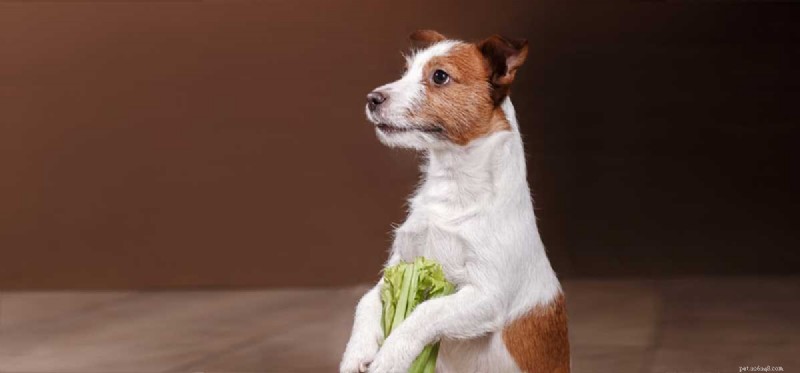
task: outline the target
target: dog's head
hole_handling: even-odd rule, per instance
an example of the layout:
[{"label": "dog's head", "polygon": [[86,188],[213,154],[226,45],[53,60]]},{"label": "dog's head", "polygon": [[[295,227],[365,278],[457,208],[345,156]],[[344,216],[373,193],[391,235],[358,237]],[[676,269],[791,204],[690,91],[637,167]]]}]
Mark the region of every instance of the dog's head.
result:
[{"label": "dog's head", "polygon": [[367,96],[366,113],[369,120],[375,124],[377,135],[383,143],[390,146],[420,149],[430,149],[450,144],[465,145],[471,141],[496,131],[510,129],[509,124],[498,107],[508,94],[516,72],[527,56],[527,42],[523,40],[512,40],[496,35],[475,43],[450,40],[437,32],[429,30],[420,30],[409,36],[416,47],[406,59],[406,71],[399,80],[377,88]]}]

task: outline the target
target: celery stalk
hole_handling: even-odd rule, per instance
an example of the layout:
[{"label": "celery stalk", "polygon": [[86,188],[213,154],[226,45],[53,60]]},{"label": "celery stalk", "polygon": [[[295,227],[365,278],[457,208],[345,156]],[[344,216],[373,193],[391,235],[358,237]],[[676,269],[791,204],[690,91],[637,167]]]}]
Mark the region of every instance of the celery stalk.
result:
[{"label": "celery stalk", "polygon": [[[440,265],[434,261],[419,256],[413,263],[400,263],[385,270],[381,295],[383,304],[382,327],[386,337],[404,321],[419,304],[427,300],[450,294],[455,291],[455,286],[447,281]],[[439,341],[425,347],[413,363],[408,373],[434,373],[439,349]]]}]

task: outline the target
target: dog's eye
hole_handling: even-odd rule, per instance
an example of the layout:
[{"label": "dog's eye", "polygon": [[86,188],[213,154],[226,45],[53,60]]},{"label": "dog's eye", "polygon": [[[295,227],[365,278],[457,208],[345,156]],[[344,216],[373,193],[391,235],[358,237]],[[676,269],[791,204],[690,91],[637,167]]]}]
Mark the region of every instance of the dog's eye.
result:
[{"label": "dog's eye", "polygon": [[446,84],[450,79],[449,75],[444,71],[442,70],[437,70],[433,73],[432,78],[432,80],[435,84],[440,85]]}]

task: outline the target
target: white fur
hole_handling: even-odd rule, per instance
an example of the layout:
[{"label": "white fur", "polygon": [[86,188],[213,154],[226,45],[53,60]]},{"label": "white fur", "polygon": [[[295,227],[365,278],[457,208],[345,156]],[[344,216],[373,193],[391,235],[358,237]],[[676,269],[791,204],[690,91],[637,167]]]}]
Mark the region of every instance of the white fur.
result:
[{"label": "white fur", "polygon": [[[501,106],[513,129],[494,133],[463,146],[443,142],[427,147],[427,161],[423,167],[423,182],[410,200],[410,210],[407,220],[396,229],[391,258],[387,265],[424,256],[441,263],[448,279],[457,285],[458,291],[454,294],[422,303],[385,341],[381,342],[379,284],[364,296],[358,305],[352,335],[345,352],[340,369],[343,373],[364,372],[358,368],[368,366],[371,373],[404,373],[424,346],[438,340],[442,341],[437,372],[475,373],[520,371],[503,344],[501,331],[505,325],[538,305],[549,303],[560,291],[560,286],[547,258],[537,228],[527,180],[523,146],[511,101],[507,97]],[[384,87],[409,90],[396,105],[418,105],[419,89],[409,76],[432,56],[445,54],[453,44],[439,43],[415,56],[408,73],[400,80]],[[391,141],[411,147],[426,147],[416,138]]]}]

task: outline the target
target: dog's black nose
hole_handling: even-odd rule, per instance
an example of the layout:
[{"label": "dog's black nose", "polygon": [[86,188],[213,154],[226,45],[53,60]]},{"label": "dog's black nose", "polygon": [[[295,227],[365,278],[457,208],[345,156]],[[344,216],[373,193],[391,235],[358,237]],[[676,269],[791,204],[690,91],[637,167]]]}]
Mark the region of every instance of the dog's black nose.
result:
[{"label": "dog's black nose", "polygon": [[372,91],[367,96],[367,103],[370,110],[374,110],[381,104],[386,101],[387,97],[384,93],[377,91]]}]

